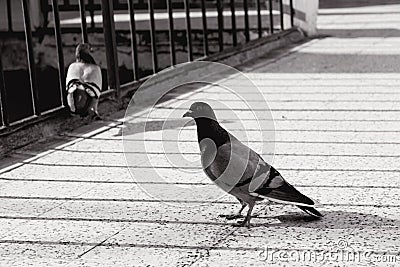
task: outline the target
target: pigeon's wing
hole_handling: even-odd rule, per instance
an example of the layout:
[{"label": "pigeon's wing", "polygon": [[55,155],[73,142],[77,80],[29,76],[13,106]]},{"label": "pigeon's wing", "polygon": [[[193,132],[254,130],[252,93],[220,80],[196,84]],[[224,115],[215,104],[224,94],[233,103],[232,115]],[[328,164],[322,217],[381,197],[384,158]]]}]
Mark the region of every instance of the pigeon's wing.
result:
[{"label": "pigeon's wing", "polygon": [[257,153],[236,139],[231,139],[231,141],[221,146],[217,149],[216,155],[214,155],[214,159],[205,170],[206,174],[219,186],[223,189],[228,192],[235,188],[247,188],[252,183],[263,183],[269,167]]},{"label": "pigeon's wing", "polygon": [[271,166],[269,170],[268,177],[263,185],[259,187],[255,188],[249,187],[249,193],[254,196],[271,200],[280,203],[298,205],[298,206],[313,207],[316,203],[315,201],[299,192],[296,188],[287,182],[275,168]]},{"label": "pigeon's wing", "polygon": [[99,87],[97,88],[101,88],[102,84],[102,76],[100,67],[96,65],[92,64],[86,64],[87,66],[84,70],[82,77],[82,79],[84,82],[88,82],[96,84]]},{"label": "pigeon's wing", "polygon": [[66,84],[68,85],[71,80],[75,80],[76,79],[81,80],[81,77],[83,73],[83,69],[81,68],[81,64],[79,63],[73,63],[68,66],[68,68],[66,78]]},{"label": "pigeon's wing", "polygon": [[76,62],[71,64],[68,68],[66,80],[67,85],[71,80],[72,80],[76,79],[82,82],[91,83],[92,83],[96,84],[98,88],[101,88],[102,84],[102,76],[100,67],[96,65],[92,64],[83,63],[79,62]]}]

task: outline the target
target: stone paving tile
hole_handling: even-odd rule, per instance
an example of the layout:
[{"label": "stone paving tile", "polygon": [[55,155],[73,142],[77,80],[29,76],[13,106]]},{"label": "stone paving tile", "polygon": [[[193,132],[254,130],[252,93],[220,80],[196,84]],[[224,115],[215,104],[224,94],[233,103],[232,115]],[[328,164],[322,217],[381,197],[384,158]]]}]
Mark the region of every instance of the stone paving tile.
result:
[{"label": "stone paving tile", "polygon": [[[227,196],[219,189],[212,184],[190,184],[186,185],[176,184],[139,184],[141,185],[117,183],[113,184],[69,183],[59,183],[37,182],[33,183],[21,181],[15,181],[11,187],[2,189],[2,196],[10,198],[46,198],[67,199],[71,198],[120,200],[151,200],[195,202],[208,202],[217,200],[222,201],[232,201],[231,197]],[[396,187],[369,187],[365,188],[361,187],[336,187],[335,190],[340,197],[333,196],[329,193],[333,190],[331,187],[299,187],[300,191],[318,200],[323,204],[352,205],[399,205],[400,188]]]},{"label": "stone paving tile", "polygon": [[14,181],[9,183],[1,189],[0,195],[4,196],[8,196],[24,198],[25,197],[33,197],[37,196],[44,197],[59,197],[64,198],[73,197],[79,196],[88,191],[93,189],[97,185],[90,184],[90,183],[75,185],[67,183],[49,183],[46,181],[42,181],[34,183],[27,181],[22,181]]},{"label": "stone paving tile", "polygon": [[[273,124],[269,121],[261,121],[241,120],[237,121],[231,120],[222,120],[221,123],[225,128],[229,130],[240,129],[248,131],[274,129],[278,131],[369,131],[367,132],[376,131],[397,131],[400,126],[400,121],[398,120],[377,121],[347,120],[300,120],[280,119],[274,119]],[[125,127],[121,127],[125,133],[132,133],[144,128],[139,124],[129,124]],[[194,126],[193,123],[188,122],[183,130],[193,130]],[[174,130],[167,127],[175,121],[175,119],[167,120],[165,124],[166,130]],[[67,147],[64,149],[70,149],[80,144],[83,144],[91,140],[86,140]],[[155,124],[152,120],[147,124],[150,126]],[[119,127],[114,130],[118,131]]]},{"label": "stone paving tile", "polygon": [[[9,206],[14,206],[16,210],[2,209],[0,216],[5,219],[11,220],[16,219],[26,220],[87,221],[126,222],[132,224],[138,223],[159,224],[210,225],[226,225],[235,222],[219,217],[220,214],[232,214],[240,208],[239,203],[233,202],[197,203],[189,206],[175,202],[169,202],[123,201],[87,200],[71,200],[67,201],[55,200],[33,200],[29,207],[24,201],[16,200],[9,200],[4,202]],[[319,208],[325,216],[323,220],[314,223],[320,228],[333,227],[344,229],[370,227],[374,225],[383,225],[392,227],[399,226],[399,221],[395,214],[399,211],[400,207],[385,207],[372,205],[368,206],[344,206],[332,204],[323,206]],[[263,201],[257,204],[255,210],[254,223],[266,226],[270,223],[282,226],[308,222],[310,217],[296,207]],[[43,209],[31,208],[35,205],[39,205]],[[9,229],[18,224],[12,224]]]},{"label": "stone paving tile", "polygon": [[[93,222],[50,220],[30,220],[26,222],[25,221],[17,227],[9,231],[1,237],[0,242],[4,243],[21,242],[29,243],[30,242],[46,244],[46,243],[55,244],[69,243],[93,246],[101,242],[110,236],[127,227],[127,224],[123,222]],[[11,219],[17,222],[22,221],[19,219]]]},{"label": "stone paving tile", "polygon": [[35,217],[48,212],[57,207],[67,202],[65,200],[61,200],[57,202],[55,201],[50,201],[31,199],[28,200],[19,198],[4,198],[6,199],[1,199],[0,216],[7,218],[16,218],[28,216]]},{"label": "stone paving tile", "polygon": [[[324,101],[316,102],[311,101],[297,102],[282,102],[274,101],[268,102],[268,97],[266,97],[266,100],[270,109],[274,110],[281,109],[298,109],[311,110],[309,109],[318,110],[347,110],[351,109],[358,110],[399,110],[398,102],[394,101],[386,102],[373,102],[369,103],[359,101],[347,102],[332,102],[328,100]],[[231,101],[229,102],[219,103],[215,103],[215,110],[222,109],[226,109],[233,108],[238,110],[245,109],[249,108],[249,103],[245,103],[241,101]],[[158,107],[168,109],[174,108],[181,109],[184,113],[184,110],[189,108],[190,104],[194,102],[192,101],[185,100]],[[254,109],[266,109],[266,102],[253,102],[250,106]],[[268,96],[268,92],[265,92],[266,96]]]},{"label": "stone paving tile", "polygon": [[[8,218],[1,218],[0,220],[2,228],[1,226],[0,231],[0,238],[6,235],[8,235],[9,232],[28,222],[28,220],[22,220],[24,219],[18,220],[11,220]],[[1,249],[0,251],[1,253]],[[4,210],[3,211],[4,213]]]},{"label": "stone paving tile", "polygon": [[[48,175],[44,174],[30,175],[26,177],[22,177],[20,173],[14,173],[9,175],[3,174],[0,179],[7,179],[1,181],[0,185],[4,186],[14,181],[22,181],[26,180],[32,182],[46,182],[60,183],[64,182],[73,183],[90,183],[94,185],[105,183],[107,184],[120,183],[144,183],[197,184],[211,183],[201,170],[190,170],[190,171],[168,168],[162,168],[154,169],[150,167],[135,170],[135,176],[131,176],[127,169],[114,168],[107,170],[111,172],[114,170],[114,174],[120,174],[113,176],[106,172],[102,177],[92,172],[92,168],[84,168],[78,167],[71,170],[70,176],[59,176],[51,173],[55,173],[62,167],[47,167],[42,169],[48,170]],[[360,170],[346,171],[345,175],[342,170],[294,170],[287,169],[279,171],[289,181],[297,186],[346,187],[370,187],[374,186],[379,187],[399,187],[399,181],[395,179],[398,175],[396,171],[364,171],[360,176]],[[159,175],[153,177],[154,171]],[[143,179],[139,177],[147,177]]]},{"label": "stone paving tile", "polygon": [[0,243],[0,265],[5,266],[65,266],[77,258],[77,256],[91,248],[90,246],[85,246],[69,244],[58,245],[50,244],[36,244],[34,243],[29,245],[22,243]]},{"label": "stone paving tile", "polygon": [[190,186],[167,184],[155,184],[127,185],[116,184],[111,187],[107,185],[100,185],[80,196],[84,198],[121,199],[151,200],[174,201],[198,202],[208,202],[216,200],[228,199],[221,196],[226,195],[212,184],[196,186],[188,185]]},{"label": "stone paving tile", "polygon": [[[306,110],[302,109],[296,110],[281,110],[273,110],[273,117],[276,118],[296,119],[333,120],[340,118],[348,120],[398,120],[399,111],[387,111],[383,112],[377,111],[364,111],[356,110],[348,111],[326,110]],[[240,118],[242,120],[254,120],[254,114],[249,111],[237,111],[236,113]],[[222,110],[218,112],[218,118],[222,120],[230,120],[231,118],[232,112],[227,112]],[[158,118],[165,116],[165,111],[160,109],[152,113],[149,119]],[[178,116],[174,117],[172,116],[167,119],[172,119],[179,118]],[[98,135],[98,137],[107,135],[107,133]],[[183,109],[179,116],[183,115],[184,112]],[[115,132],[114,135],[115,138]]]},{"label": "stone paving tile", "polygon": [[[68,166],[68,171],[64,173],[65,166],[61,165],[38,165],[26,164],[12,171],[1,174],[0,177],[5,178],[22,179],[36,179],[59,180],[87,180],[104,181],[117,179],[121,181],[131,181],[129,170],[125,167],[118,167],[96,168],[89,165],[85,166]],[[0,179],[0,186],[5,182],[9,183],[9,181],[3,181]]]},{"label": "stone paving tile", "polygon": [[[370,132],[364,131],[320,131],[316,130],[302,131],[291,130],[285,131],[275,131],[270,130],[259,132],[251,131],[247,132],[236,130],[232,131],[237,138],[243,138],[242,142],[251,141],[261,142],[260,138],[261,134],[266,135],[264,142],[288,142],[292,141],[303,142],[316,142],[316,141],[328,143],[354,142],[361,143],[387,143],[389,142],[394,143],[398,142],[397,136],[397,132],[374,131],[375,127]],[[164,130],[163,132],[159,132],[133,133],[125,136],[124,142],[134,141],[141,141],[145,143],[143,140],[157,141],[161,141],[165,142],[172,141],[180,145],[181,142],[197,142],[197,137],[194,129],[183,129],[179,132],[176,130]],[[114,133],[110,132],[99,135],[92,139],[99,139],[120,140],[122,136],[114,136]],[[179,135],[179,140],[177,143],[176,139]],[[141,145],[139,142],[136,144]]]},{"label": "stone paving tile", "polygon": [[31,164],[61,165],[74,166],[78,165],[79,166],[118,166],[122,167],[126,166],[126,162],[123,154],[119,153],[98,154],[94,155],[89,153],[79,153],[79,154],[67,151],[56,151],[45,157],[32,161]]},{"label": "stone paving tile", "polygon": [[[235,78],[218,84],[227,87],[237,92],[253,94],[255,92],[248,89],[253,88],[253,84],[264,93],[293,94],[297,93],[300,94],[318,93],[333,94],[351,94],[385,92],[390,92],[390,94],[398,94],[399,90],[395,87],[400,83],[400,79],[396,73],[376,73],[354,74],[352,77],[345,73],[321,73],[301,73],[301,69],[294,69],[290,72],[279,73],[275,79],[268,79],[273,75],[268,71],[270,66],[265,66],[255,69],[251,71],[256,74],[249,77],[252,83],[247,80]],[[201,91],[210,95],[217,94],[230,94],[229,90],[221,90],[219,86],[213,86]],[[296,52],[300,52],[314,46],[312,42],[308,42],[305,46],[301,46],[295,49]],[[287,57],[281,60],[294,60],[294,57]],[[285,64],[275,64],[274,67],[283,67]]]},{"label": "stone paving tile", "polygon": [[[213,225],[211,228],[209,225],[171,224],[164,224],[166,223],[156,224],[138,223],[136,224],[132,224],[128,227],[106,241],[109,245],[116,244],[127,244],[135,246],[146,246],[161,247],[165,246],[178,248],[181,247],[197,247],[199,248],[212,246],[221,239],[232,233],[232,227],[229,225]],[[141,234],[146,232],[146,235]]]},{"label": "stone paving tile", "polygon": [[186,249],[164,248],[140,247],[130,247],[107,246],[103,247],[99,247],[87,254],[71,263],[71,266],[178,266],[183,265],[188,262],[188,258],[196,258],[202,253],[197,249]]},{"label": "stone paving tile", "polygon": [[[396,156],[399,154],[397,148],[400,144],[395,142],[391,143],[380,143],[376,142],[372,144],[370,143],[348,143],[323,142],[317,143],[310,141],[309,143],[294,140],[285,142],[276,142],[275,147],[276,155],[288,155],[292,154],[301,155],[319,155],[338,155],[348,156],[352,155],[373,156]],[[91,139],[76,144],[63,149],[63,151],[67,151],[77,153],[93,153],[92,158],[101,153],[143,153],[141,147],[142,141],[126,141],[125,147],[122,142],[116,142],[113,140]],[[151,146],[146,146],[146,153],[164,153],[170,148],[173,154],[173,148],[175,144],[171,141],[153,141]],[[178,143],[179,153],[186,154],[195,154],[199,155],[198,145],[194,139],[192,142],[187,141]],[[262,144],[253,142],[248,144],[257,151],[262,149]],[[8,173],[1,174],[1,176],[11,176],[25,167],[23,166]],[[378,129],[383,128],[378,124]],[[33,168],[36,166],[30,166]]]},{"label": "stone paving tile", "polygon": [[[266,92],[265,98],[268,102],[283,102],[287,101],[305,102],[309,101],[314,102],[334,101],[341,102],[378,102],[382,101],[395,102],[400,98],[400,94],[394,90],[398,89],[397,85],[390,86],[386,85],[382,86],[378,85],[365,85],[361,86],[343,86],[343,92],[335,94],[326,90],[331,87],[326,86],[324,87],[319,86],[302,88],[303,89],[292,93],[285,91],[290,89],[290,87],[284,87],[285,90],[281,90],[273,93],[270,91]],[[184,101],[194,101],[206,99],[209,93],[201,91],[199,91],[189,97],[177,95],[176,99]],[[218,93],[220,94],[213,94],[213,100],[223,100],[226,102],[239,102],[240,98],[236,95]],[[263,102],[265,101],[258,99],[254,93],[254,98],[247,99],[249,103],[258,102]],[[370,88],[372,88],[370,92],[365,91],[365,88]],[[269,90],[269,87],[265,87],[265,90]],[[264,87],[259,87],[261,91]],[[249,96],[253,96],[250,93]]]},{"label": "stone paving tile", "polygon": [[[338,156],[302,155],[289,155],[285,156],[276,156],[273,161],[269,160],[275,167],[282,169],[297,170],[295,169],[304,170],[313,169],[320,170],[329,169],[338,170],[390,170],[395,171],[400,167],[399,163],[395,157],[390,157],[382,158],[378,156],[374,157],[354,157],[356,158]],[[128,157],[129,166],[143,168],[143,167],[150,168],[150,167],[159,168],[196,169],[200,166],[200,163],[197,155],[189,154],[185,155],[185,158],[190,162],[181,162],[182,156],[174,154],[168,155],[149,154],[146,162],[136,164],[133,157],[132,162]],[[267,160],[271,158],[265,157]],[[130,155],[127,156],[134,157]]]},{"label": "stone paving tile", "polygon": [[[70,218],[80,220],[104,220],[128,222],[133,223],[153,223],[157,224],[162,223],[167,224],[212,225],[224,225],[228,223],[217,215],[221,214],[227,214],[234,213],[240,207],[239,204],[227,203],[220,203],[216,204],[206,203],[197,203],[190,206],[180,205],[180,203],[155,202],[137,201],[139,202],[127,201],[122,202],[114,201],[87,201],[69,201],[40,216],[44,219],[47,218]],[[259,206],[260,209],[264,206]]]},{"label": "stone paving tile", "polygon": [[349,245],[345,248],[350,250],[352,246],[357,248],[360,251],[367,251],[386,252],[389,254],[397,254],[397,249],[396,240],[399,236],[397,231],[397,227],[386,227],[380,226],[379,229],[370,228],[358,229],[354,232],[347,229],[316,229],[311,226],[277,227],[272,226],[266,227],[253,227],[252,231],[248,234],[245,230],[239,230],[228,237],[221,245],[232,248],[249,247],[258,248],[262,243],[272,248],[283,249],[301,248],[310,250],[317,249],[324,249],[328,250],[330,245],[342,240],[349,240]]},{"label": "stone paving tile", "polygon": [[[232,201],[232,198],[227,196],[219,198],[223,193],[217,189],[213,189],[213,185],[207,186],[201,186],[185,188],[167,185],[159,186],[148,186],[147,190],[151,195],[149,196],[141,190],[143,188],[131,187],[124,185],[116,185],[111,188],[108,186],[99,186],[80,196],[87,198],[95,198],[114,199],[118,198],[135,199],[153,199],[153,198],[165,200],[196,201],[212,201],[216,199],[223,201]],[[330,188],[317,188],[304,187],[300,190],[305,194],[317,199],[323,204],[353,205],[357,204],[370,205],[399,205],[400,188],[338,188],[334,190],[341,197],[334,197],[329,193],[333,190]],[[174,195],[170,190],[177,190]]]}]

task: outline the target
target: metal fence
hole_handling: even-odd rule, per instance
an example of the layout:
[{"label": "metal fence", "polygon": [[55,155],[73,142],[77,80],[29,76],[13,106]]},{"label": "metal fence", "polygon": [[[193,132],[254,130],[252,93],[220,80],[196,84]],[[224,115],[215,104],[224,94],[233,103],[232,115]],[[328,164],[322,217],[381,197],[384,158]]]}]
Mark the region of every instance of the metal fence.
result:
[{"label": "metal fence", "polygon": [[[117,11],[124,12],[129,15],[129,33],[131,42],[130,46],[132,61],[133,80],[129,84],[144,81],[148,77],[140,77],[139,69],[141,63],[138,59],[137,24],[136,15],[145,13],[149,15],[148,28],[150,38],[152,73],[160,71],[158,47],[156,36],[157,30],[156,24],[157,20],[156,15],[162,12],[167,18],[168,42],[170,58],[169,66],[177,64],[177,51],[175,41],[176,26],[175,21],[176,10],[182,10],[184,15],[184,21],[187,61],[205,59],[212,54],[222,53],[228,48],[240,45],[238,39],[238,33],[244,34],[244,43],[293,27],[294,8],[291,0],[289,5],[284,5],[283,0],[244,0],[240,1],[226,0],[207,1],[203,0],[183,0],[179,1],[169,0],[156,1],[148,0],[128,0],[122,1],[103,0],[99,1],[91,0],[59,1],[55,0],[47,1],[41,1],[41,10],[47,16],[50,12],[53,22],[51,26],[46,25],[40,29],[41,34],[54,34],[57,52],[59,91],[59,104],[51,109],[41,110],[40,101],[36,72],[33,37],[38,32],[32,31],[31,18],[31,12],[28,0],[21,0],[23,23],[23,34],[25,39],[27,60],[27,70],[29,77],[29,95],[32,106],[30,114],[16,120],[10,120],[10,104],[7,95],[13,88],[5,83],[2,60],[0,55],[0,108],[1,116],[0,133],[6,133],[50,116],[65,109],[66,102],[65,79],[65,66],[63,50],[63,34],[67,32],[81,32],[81,42],[89,42],[88,34],[95,32],[104,33],[104,44],[107,62],[107,77],[109,87],[102,92],[102,96],[114,94],[118,100],[121,96],[121,88],[128,85],[120,85],[115,23],[113,14]],[[79,11],[80,21],[78,28],[69,28],[61,27],[60,12]],[[194,59],[193,29],[191,24],[195,16],[198,20],[202,38],[202,55]],[[1,35],[3,39],[17,32],[13,27],[11,0],[7,0],[7,30]],[[210,11],[216,14],[217,29],[209,29]],[[101,12],[102,24],[96,26],[95,17],[95,12]],[[290,16],[290,25],[284,25],[284,13]],[[250,18],[256,20],[255,27],[250,26]],[[210,46],[215,44],[216,51],[211,51]],[[226,26],[226,19],[229,19],[229,27]],[[243,27],[238,26],[239,18]],[[211,36],[215,30],[216,38]]]}]

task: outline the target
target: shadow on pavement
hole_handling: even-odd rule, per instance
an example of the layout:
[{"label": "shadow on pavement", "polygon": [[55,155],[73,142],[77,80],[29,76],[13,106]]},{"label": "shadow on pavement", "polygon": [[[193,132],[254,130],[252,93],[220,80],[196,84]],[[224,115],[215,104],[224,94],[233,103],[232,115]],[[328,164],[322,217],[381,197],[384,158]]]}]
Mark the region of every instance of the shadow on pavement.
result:
[{"label": "shadow on pavement", "polygon": [[330,0],[320,0],[319,3],[319,7],[322,8],[341,8],[358,7],[371,6],[378,5],[382,5],[399,4],[399,0],[351,0],[353,1],[346,0],[334,0],[336,1]]},{"label": "shadow on pavement", "polygon": [[185,121],[181,119],[158,120],[157,119],[153,120],[149,119],[149,120],[137,122],[138,123],[124,123],[124,128],[121,128],[118,133],[113,136],[131,135],[138,134],[138,133],[158,131],[174,129],[181,128],[184,126],[191,126],[195,125],[194,121]]},{"label": "shadow on pavement", "polygon": [[323,73],[346,73],[400,73],[400,68],[398,62],[400,62],[400,55],[372,55],[336,54],[334,53],[330,54],[303,52],[298,52],[295,58],[285,58],[281,60],[288,63],[284,64],[274,65],[278,68],[271,67],[263,68],[257,70],[257,73]]},{"label": "shadow on pavement", "polygon": [[[296,227],[320,229],[345,229],[370,228],[378,227],[398,226],[400,222],[399,220],[385,218],[377,215],[357,212],[337,211],[323,211],[324,218],[320,219],[316,219],[308,215],[304,215],[300,212],[289,212],[286,214],[277,216],[272,218],[278,219],[281,223],[255,223],[254,226],[259,227],[263,226],[268,227],[280,226]],[[265,216],[257,216],[253,217],[260,220],[267,219],[265,220],[271,219],[271,217]]]},{"label": "shadow on pavement", "polygon": [[400,30],[398,29],[392,29],[387,29],[345,29],[323,29],[319,30],[319,33],[324,36],[326,35],[328,36],[342,38],[364,38],[368,37],[377,38],[398,37],[400,37]]}]

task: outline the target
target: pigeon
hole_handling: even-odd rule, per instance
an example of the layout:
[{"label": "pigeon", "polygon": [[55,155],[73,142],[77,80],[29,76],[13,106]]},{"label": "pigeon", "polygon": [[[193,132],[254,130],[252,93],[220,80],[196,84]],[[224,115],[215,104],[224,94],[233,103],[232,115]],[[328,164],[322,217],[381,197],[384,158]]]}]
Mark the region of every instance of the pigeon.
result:
[{"label": "pigeon", "polygon": [[201,153],[201,164],[206,175],[218,186],[226,192],[237,198],[241,205],[239,213],[231,215],[222,215],[228,219],[236,219],[242,217],[241,213],[247,205],[248,211],[245,219],[237,224],[237,226],[246,226],[250,228],[250,222],[252,213],[255,203],[266,199],[278,203],[294,205],[315,218],[321,218],[323,215],[314,208],[318,205],[315,201],[301,193],[293,186],[286,181],[276,169],[264,161],[261,156],[241,142],[218,123],[216,116],[211,106],[203,102],[194,102],[183,116],[192,118],[196,121],[198,141]]},{"label": "pigeon", "polygon": [[87,43],[77,45],[75,55],[76,61],[69,65],[66,79],[67,87],[67,101],[71,111],[73,114],[77,114],[84,117],[92,113],[94,118],[99,119],[100,117],[98,113],[98,105],[102,83],[102,76],[100,67],[96,63],[94,59],[91,55],[91,46]]}]

